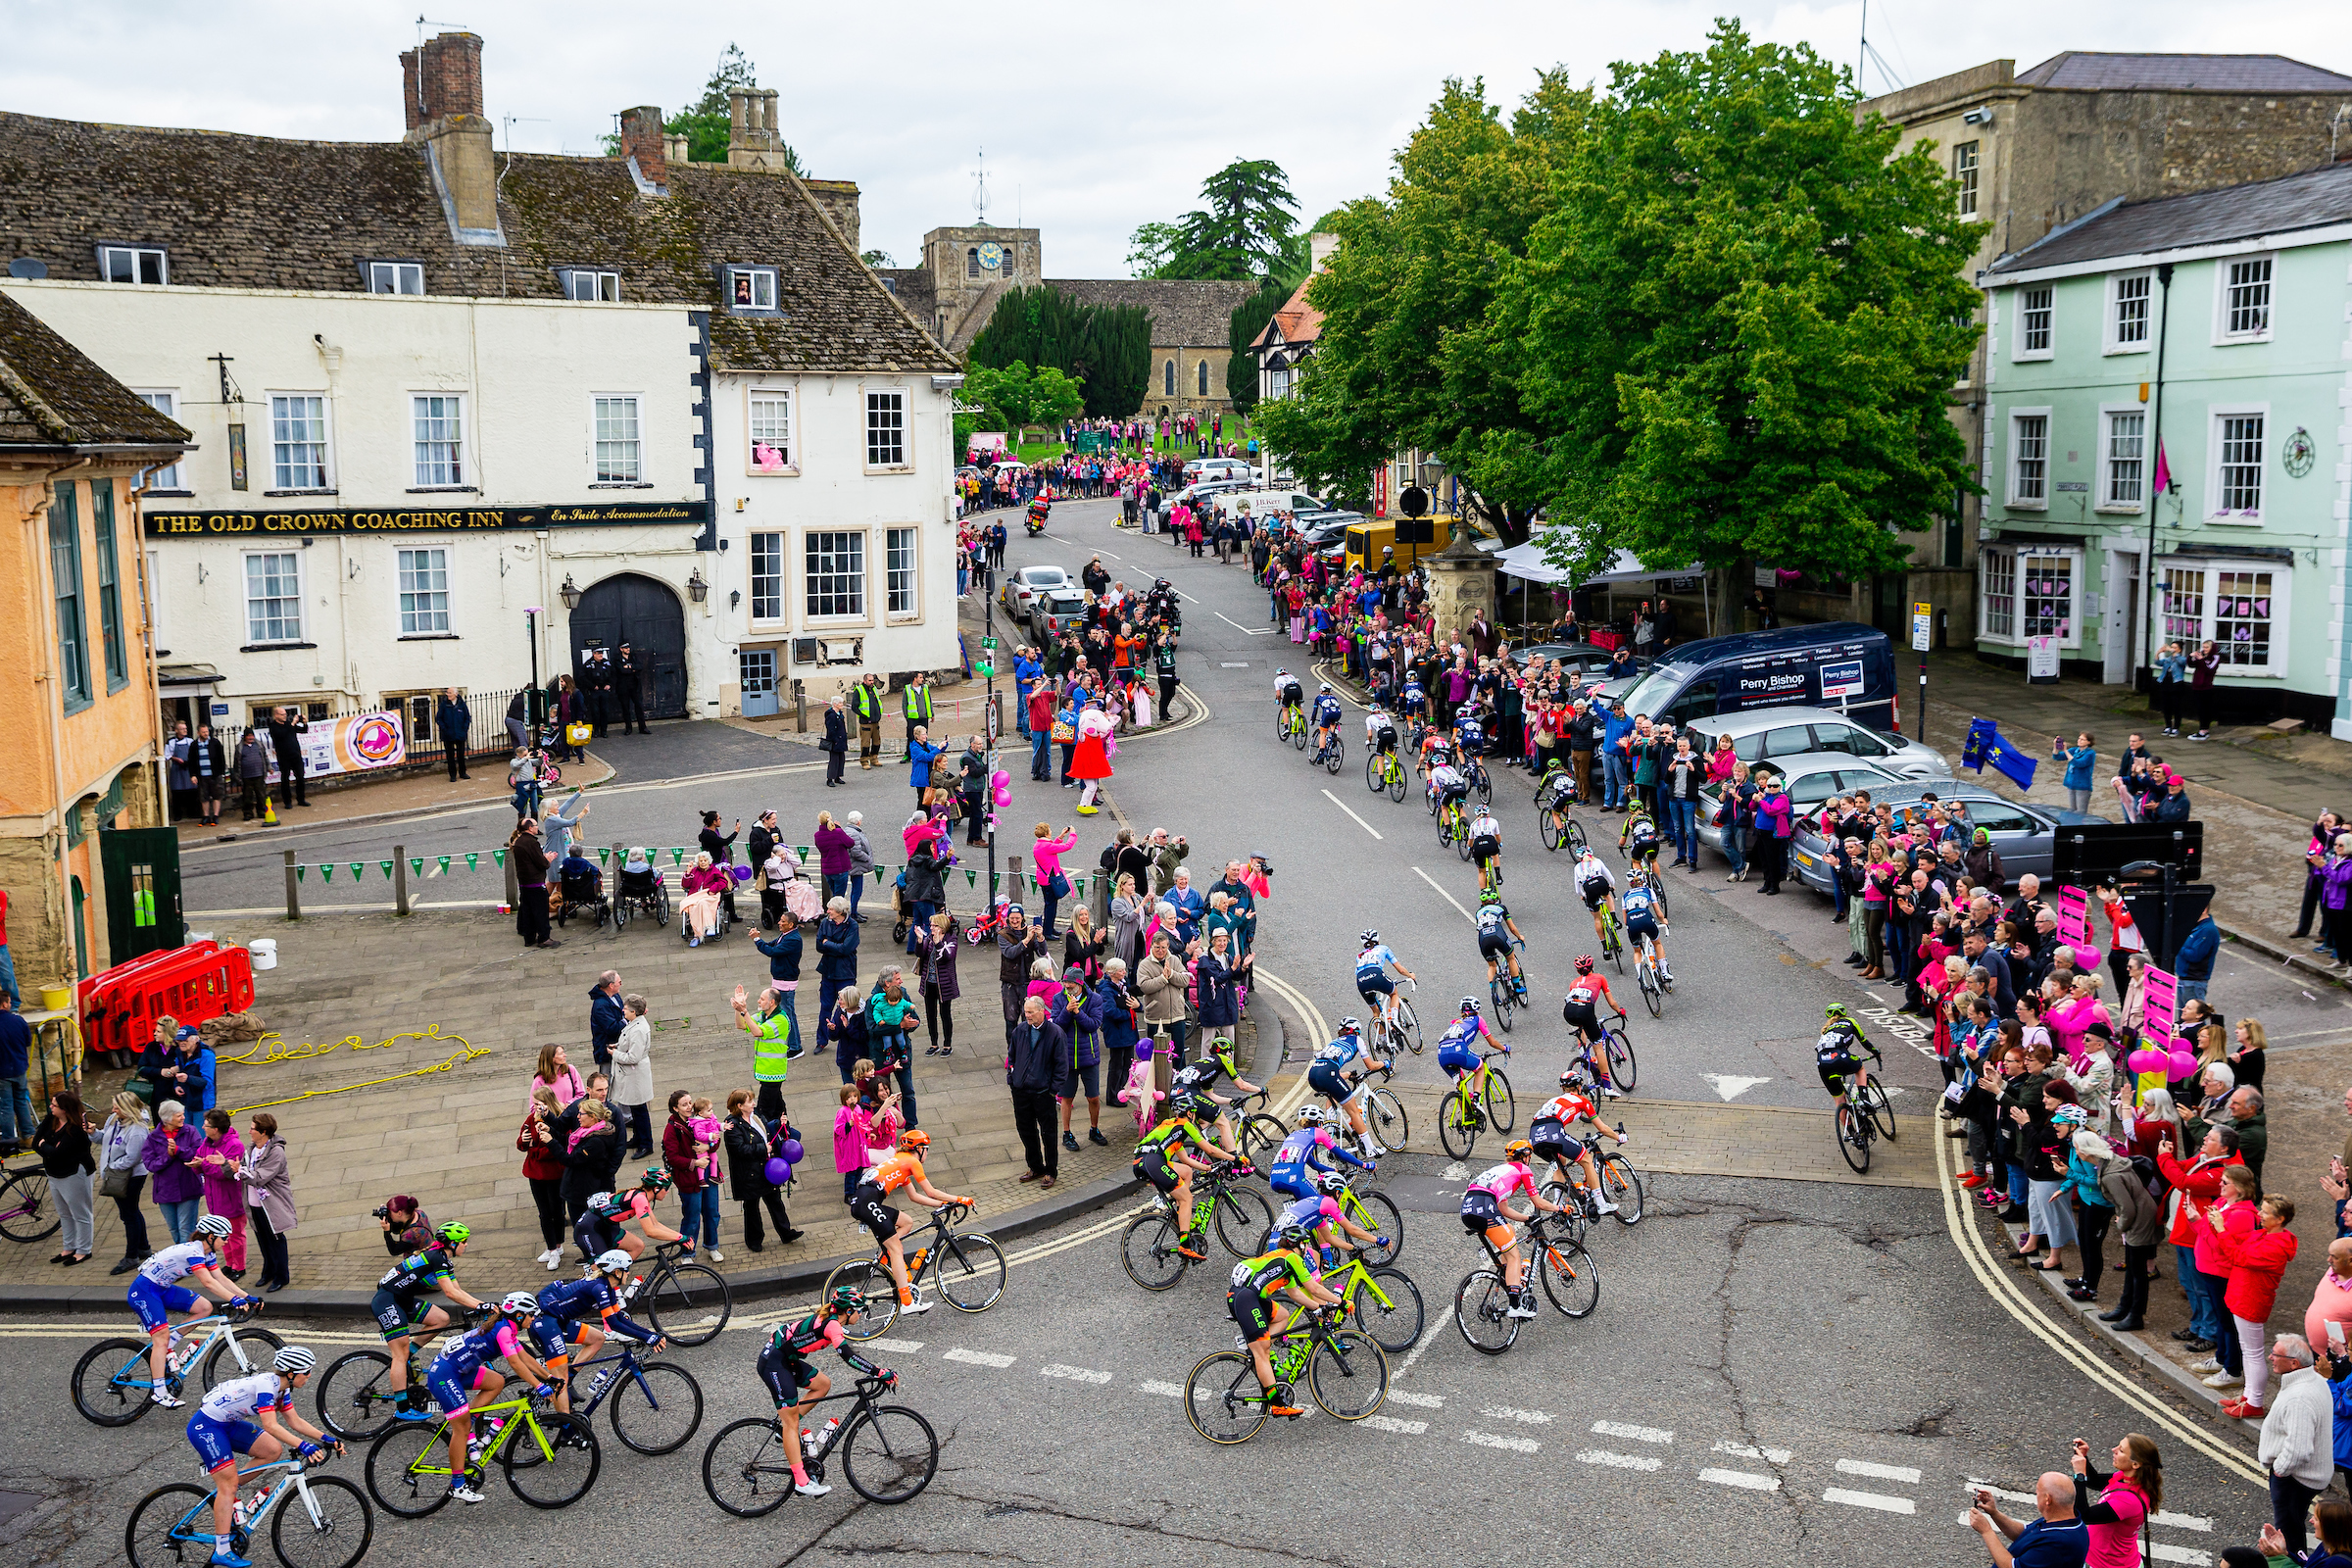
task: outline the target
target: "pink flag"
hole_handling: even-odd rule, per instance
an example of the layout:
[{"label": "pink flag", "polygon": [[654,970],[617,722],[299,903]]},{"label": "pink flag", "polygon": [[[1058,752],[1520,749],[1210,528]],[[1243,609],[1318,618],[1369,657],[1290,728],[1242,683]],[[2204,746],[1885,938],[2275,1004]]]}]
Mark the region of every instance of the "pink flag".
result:
[{"label": "pink flag", "polygon": [[2165,448],[2160,439],[2153,481],[2155,493],[2159,498],[2170,489],[2171,478]]}]

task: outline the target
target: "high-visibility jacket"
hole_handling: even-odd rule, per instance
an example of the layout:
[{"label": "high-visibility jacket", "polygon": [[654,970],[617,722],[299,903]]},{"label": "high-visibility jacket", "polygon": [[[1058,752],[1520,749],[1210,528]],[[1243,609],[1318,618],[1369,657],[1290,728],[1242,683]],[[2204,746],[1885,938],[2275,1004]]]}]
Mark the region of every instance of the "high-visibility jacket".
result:
[{"label": "high-visibility jacket", "polygon": [[927,725],[932,721],[933,708],[929,686],[910,684],[902,690],[903,716],[909,726],[918,724]]},{"label": "high-visibility jacket", "polygon": [[852,700],[860,725],[876,725],[881,721],[882,711],[879,691],[870,685],[860,683],[852,689]]}]

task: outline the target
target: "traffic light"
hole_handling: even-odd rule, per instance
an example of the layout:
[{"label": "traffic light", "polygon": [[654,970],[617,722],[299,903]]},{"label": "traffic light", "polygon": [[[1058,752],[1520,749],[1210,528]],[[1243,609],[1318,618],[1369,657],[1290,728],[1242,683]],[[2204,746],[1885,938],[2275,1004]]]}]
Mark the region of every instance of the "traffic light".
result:
[{"label": "traffic light", "polygon": [[[2206,913],[2216,891],[2212,885],[2176,886],[2169,895],[2159,887],[2139,891],[2126,884],[2125,902],[2138,930],[2148,945],[2149,960],[2157,968],[2173,973],[2177,952],[2190,931]],[[2167,907],[2168,896],[2170,901],[2169,921]]]}]

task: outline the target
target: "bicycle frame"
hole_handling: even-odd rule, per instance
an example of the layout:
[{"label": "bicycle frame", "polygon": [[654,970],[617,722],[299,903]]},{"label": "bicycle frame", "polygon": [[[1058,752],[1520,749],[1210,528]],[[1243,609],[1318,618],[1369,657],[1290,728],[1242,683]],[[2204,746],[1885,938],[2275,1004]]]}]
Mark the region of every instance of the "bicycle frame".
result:
[{"label": "bicycle frame", "polygon": [[[261,1501],[250,1508],[241,1529],[249,1535],[257,1535],[264,1520],[280,1504],[289,1489],[299,1494],[315,1527],[321,1524],[307,1485],[305,1464],[295,1455],[236,1470],[236,1486],[241,1491],[249,1478],[281,1469],[289,1472],[274,1482]],[[171,1539],[194,1544],[216,1544],[220,1539],[211,1527],[215,1503],[210,1494],[189,1508],[172,1527]]]},{"label": "bicycle frame", "polygon": [[[532,1398],[527,1390],[523,1395],[466,1411],[470,1421],[477,1423],[484,1417],[512,1413],[473,1461],[485,1470],[518,1430],[528,1429],[544,1461],[553,1461],[554,1447],[537,1422]],[[449,1417],[444,1415],[434,1428],[428,1442],[405,1474],[421,1476],[451,1476],[446,1463],[426,1464],[418,1462],[429,1456],[446,1456]]]},{"label": "bicycle frame", "polygon": [[[243,1372],[249,1374],[257,1370],[257,1363],[245,1356],[242,1346],[234,1344],[235,1323],[227,1316],[225,1308],[218,1308],[215,1313],[181,1326],[180,1343],[168,1348],[167,1356],[185,1351],[178,1373],[178,1381],[183,1383],[196,1374],[200,1363],[212,1353],[220,1336],[227,1335]],[[149,1348],[144,1346],[134,1354],[126,1357],[122,1371],[117,1373],[115,1381],[127,1388],[154,1389],[154,1380],[146,1374],[149,1367]],[[140,1374],[135,1377],[122,1376],[135,1366]]]},{"label": "bicycle frame", "polygon": [[1380,1287],[1358,1254],[1350,1254],[1348,1261],[1332,1275],[1324,1278],[1324,1285],[1342,1298],[1343,1310],[1353,1311],[1356,1293],[1360,1290],[1369,1291],[1384,1309],[1394,1310],[1396,1303]]},{"label": "bicycle frame", "polygon": [[[617,1351],[600,1354],[590,1360],[571,1364],[568,1369],[568,1383],[575,1389],[572,1413],[586,1419],[592,1417],[607,1397],[611,1396],[628,1381],[638,1378],[644,1363],[637,1358],[635,1343],[623,1340]],[[590,1368],[615,1363],[615,1371],[591,1394],[585,1393],[589,1385],[580,1382],[580,1374]],[[649,1389],[649,1400],[654,1399]]]}]

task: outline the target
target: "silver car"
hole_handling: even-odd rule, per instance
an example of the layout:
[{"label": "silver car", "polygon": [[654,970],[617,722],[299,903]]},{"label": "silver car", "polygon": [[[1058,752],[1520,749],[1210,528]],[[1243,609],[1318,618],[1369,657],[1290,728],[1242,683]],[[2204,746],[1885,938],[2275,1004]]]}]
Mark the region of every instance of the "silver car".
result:
[{"label": "silver car", "polygon": [[[1902,781],[1873,765],[1850,757],[1820,754],[1769,760],[1769,768],[1780,776],[1796,811],[1800,813],[1836,796],[1858,790],[1869,790],[1874,800],[1882,798],[1882,791],[1901,786]],[[1723,785],[1710,782],[1701,788],[1696,810],[1696,832],[1701,842],[1721,854],[1723,847]]]},{"label": "silver car", "polygon": [[1026,621],[1033,604],[1044,592],[1069,589],[1075,582],[1062,567],[1051,565],[1030,565],[1015,570],[1006,577],[999,592],[999,605],[1017,623]]},{"label": "silver car", "polygon": [[[2047,880],[2051,871],[2055,835],[2058,827],[2105,822],[2099,815],[2009,801],[1979,784],[1963,783],[1956,787],[1930,782],[1883,789],[1868,785],[1874,802],[1898,808],[1917,805],[1929,792],[1963,808],[1971,831],[1984,828],[2001,858],[2005,882],[2012,888],[2020,877],[2031,872]],[[1790,870],[1809,887],[1826,894],[1832,889],[1830,848],[1824,835],[1813,825],[1799,824],[1790,842]]]},{"label": "silver car", "polygon": [[1882,733],[1829,709],[1790,707],[1744,710],[1692,720],[1690,727],[1700,736],[1699,749],[1712,753],[1720,736],[1731,736],[1735,756],[1752,766],[1766,760],[1785,766],[1788,760],[1823,753],[1857,759],[1898,778],[1917,781],[1951,780],[1953,769],[1941,753],[1916,740]]}]

